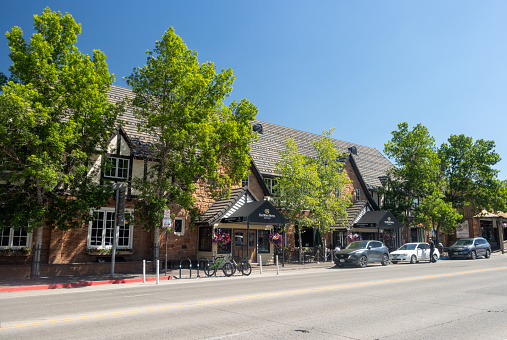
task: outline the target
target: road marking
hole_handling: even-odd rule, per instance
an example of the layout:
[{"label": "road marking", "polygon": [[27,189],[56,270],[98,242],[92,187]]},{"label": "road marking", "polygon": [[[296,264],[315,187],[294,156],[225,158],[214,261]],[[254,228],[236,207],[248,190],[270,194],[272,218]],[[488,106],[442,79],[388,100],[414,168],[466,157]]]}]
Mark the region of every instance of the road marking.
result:
[{"label": "road marking", "polygon": [[433,278],[438,278],[469,274],[492,271],[506,270],[507,267],[500,267],[498,268],[493,268],[458,272],[454,273],[439,274],[406,278],[394,279],[366,282],[346,284],[334,286],[296,290],[284,292],[280,292],[261,294],[241,297],[229,298],[205,301],[191,304],[186,304],[145,308],[115,312],[74,317],[49,320],[45,320],[28,323],[16,324],[0,328],[0,330],[39,326],[44,325],[77,321],[109,317],[123,315],[136,314],[157,311],[203,306],[231,302],[249,300],[261,298],[281,296],[292,295],[311,292],[315,292],[348,288],[391,283],[395,283],[418,280]]}]

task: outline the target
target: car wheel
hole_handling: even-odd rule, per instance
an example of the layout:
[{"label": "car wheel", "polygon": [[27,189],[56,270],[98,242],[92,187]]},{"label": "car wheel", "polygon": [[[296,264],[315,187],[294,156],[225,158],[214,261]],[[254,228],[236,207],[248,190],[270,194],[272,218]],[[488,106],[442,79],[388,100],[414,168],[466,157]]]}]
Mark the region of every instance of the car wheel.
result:
[{"label": "car wheel", "polygon": [[363,256],[361,256],[358,262],[358,266],[362,268],[365,268],[367,265],[367,258],[364,254]]},{"label": "car wheel", "polygon": [[397,264],[399,262],[397,261],[392,261],[393,264]]},{"label": "car wheel", "polygon": [[417,261],[417,259],[415,255],[412,255],[410,261],[411,264],[415,264]]},{"label": "car wheel", "polygon": [[490,250],[488,250],[490,249],[486,250],[485,258],[488,259],[486,258],[490,258],[491,254]]},{"label": "car wheel", "polygon": [[381,262],[382,266],[387,266],[389,263],[389,258],[387,254],[385,254],[382,256],[382,260]]},{"label": "car wheel", "polygon": [[433,262],[435,262],[436,263],[438,259],[438,256],[434,254],[433,257]]},{"label": "car wheel", "polygon": [[471,256],[470,254],[472,260],[475,260],[477,257],[476,251],[475,250],[471,252]]}]

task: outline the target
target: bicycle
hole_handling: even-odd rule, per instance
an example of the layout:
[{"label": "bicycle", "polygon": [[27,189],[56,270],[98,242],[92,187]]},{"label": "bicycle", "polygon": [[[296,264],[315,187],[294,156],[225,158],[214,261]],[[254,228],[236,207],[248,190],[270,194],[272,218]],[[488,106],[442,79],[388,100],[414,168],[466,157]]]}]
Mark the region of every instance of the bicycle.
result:
[{"label": "bicycle", "polygon": [[225,276],[230,277],[238,270],[242,272],[242,274],[248,276],[252,270],[251,266],[248,262],[241,259],[239,261],[239,265],[233,257],[229,255],[230,256],[222,256],[214,258],[213,263],[205,266],[204,271],[207,276],[211,276],[216,275],[216,271],[221,268]]},{"label": "bicycle", "polygon": [[220,268],[224,271],[224,275],[228,276],[224,268],[226,263],[227,265],[226,258],[223,256],[213,257],[213,263],[208,263],[204,268],[204,273],[209,277],[215,275],[216,275],[216,271]]},{"label": "bicycle", "polygon": [[[252,269],[250,263],[242,258],[238,256],[234,257],[233,256],[229,262],[232,264],[232,275],[237,271],[235,270],[241,271],[242,275],[246,275],[247,276],[251,274]],[[235,260],[237,259],[238,261]]]}]

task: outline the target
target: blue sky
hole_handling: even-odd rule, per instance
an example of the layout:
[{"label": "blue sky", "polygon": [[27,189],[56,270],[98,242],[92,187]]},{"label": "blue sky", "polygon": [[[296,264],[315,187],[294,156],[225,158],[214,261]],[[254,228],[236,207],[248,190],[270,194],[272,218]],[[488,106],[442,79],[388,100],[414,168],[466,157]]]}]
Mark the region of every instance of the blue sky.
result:
[{"label": "blue sky", "polygon": [[[507,19],[507,1],[337,1],[209,1],[92,1],[1,1],[0,31],[4,33],[14,26],[21,26],[27,39],[32,32],[34,14],[41,14],[44,7],[70,13],[82,26],[82,33],[78,40],[78,47],[84,53],[91,54],[94,48],[105,52],[111,72],[115,74],[117,85],[126,86],[121,77],[131,74],[132,67],[145,65],[145,51],[152,48],[171,25],[190,48],[198,51],[200,62],[213,61],[218,69],[233,68],[236,78],[231,99],[247,98],[259,108],[258,119],[318,134],[329,128],[335,128],[334,137],[346,141],[376,148],[381,152],[399,123],[406,122],[412,127],[419,123],[425,124],[440,146],[452,134],[463,134],[478,139],[495,140],[497,151],[503,159],[496,167],[501,170],[500,179],[507,179],[507,140],[505,136],[507,104]],[[6,73],[10,63],[6,38],[0,41],[0,71]]]}]

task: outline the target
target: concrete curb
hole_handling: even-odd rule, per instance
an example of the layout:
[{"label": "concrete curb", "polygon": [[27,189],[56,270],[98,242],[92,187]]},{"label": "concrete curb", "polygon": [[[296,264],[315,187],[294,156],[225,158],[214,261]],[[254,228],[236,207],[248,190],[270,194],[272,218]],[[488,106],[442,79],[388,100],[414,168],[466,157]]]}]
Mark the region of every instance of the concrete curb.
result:
[{"label": "concrete curb", "polygon": [[[123,279],[113,280],[91,281],[87,281],[68,283],[52,284],[40,285],[26,286],[22,286],[6,287],[0,288],[0,293],[5,292],[25,291],[49,289],[70,288],[83,287],[100,285],[111,284],[116,284],[143,282],[143,278],[136,278],[134,279]],[[161,280],[170,280],[174,278],[171,276],[163,276],[158,278]],[[150,277],[145,279],[148,281],[156,281],[156,277]]]}]

